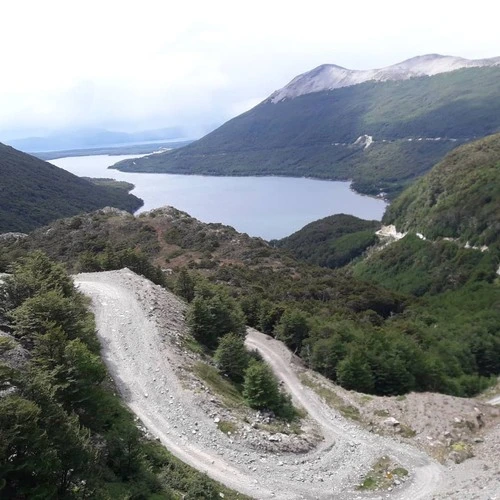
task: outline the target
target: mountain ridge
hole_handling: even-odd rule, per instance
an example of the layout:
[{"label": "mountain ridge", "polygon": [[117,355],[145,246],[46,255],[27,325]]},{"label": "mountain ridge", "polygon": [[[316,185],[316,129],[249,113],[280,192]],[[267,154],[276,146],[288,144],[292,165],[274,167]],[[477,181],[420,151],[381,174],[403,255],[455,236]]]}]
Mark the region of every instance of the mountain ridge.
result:
[{"label": "mountain ridge", "polygon": [[297,76],[282,88],[274,92],[266,101],[277,103],[285,99],[295,98],[310,93],[333,90],[339,88],[355,85],[369,81],[380,81],[378,82],[405,80],[411,78],[423,76],[434,76],[438,74],[465,68],[492,66],[500,65],[500,57],[477,59],[473,60],[454,56],[445,56],[438,54],[429,54],[414,57],[386,67],[366,70],[353,70],[334,64],[324,64]]},{"label": "mountain ridge", "polygon": [[[319,178],[333,180],[352,180],[355,191],[371,195],[385,193],[388,198],[393,198],[415,179],[427,171],[451,150],[462,143],[500,131],[500,66],[466,68],[429,77],[424,76],[397,81],[376,82],[370,81],[329,91],[315,92],[275,103],[264,101],[252,109],[234,118],[204,137],[180,149],[131,161],[123,161],[112,167],[123,171],[215,175],[270,175]],[[371,136],[374,142],[368,146],[354,143],[361,136]]]},{"label": "mountain ridge", "polygon": [[183,137],[183,130],[179,127],[172,127],[134,132],[122,132],[98,128],[92,128],[79,128],[59,130],[52,131],[44,136],[32,136],[9,140],[4,142],[15,148],[27,153],[44,152],[117,146],[122,145],[130,145],[138,143],[164,141]]}]

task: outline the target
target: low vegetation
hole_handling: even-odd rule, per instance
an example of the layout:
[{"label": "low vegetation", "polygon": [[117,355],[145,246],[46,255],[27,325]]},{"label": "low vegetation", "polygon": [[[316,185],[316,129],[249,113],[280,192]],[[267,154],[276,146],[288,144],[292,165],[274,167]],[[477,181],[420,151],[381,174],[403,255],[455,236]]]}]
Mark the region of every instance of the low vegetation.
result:
[{"label": "low vegetation", "polygon": [[408,475],[408,471],[405,469],[393,463],[389,457],[383,456],[376,461],[369,472],[364,478],[358,489],[367,491],[380,490],[386,490],[400,484],[405,480]]},{"label": "low vegetation", "polygon": [[349,404],[332,389],[317,381],[306,373],[301,375],[300,379],[302,383],[313,390],[331,407],[335,409],[344,417],[356,421],[360,421],[361,417],[359,409],[355,406]]},{"label": "low vegetation", "polygon": [[246,404],[240,389],[234,384],[220,373],[220,371],[212,365],[201,361],[193,364],[193,371],[200,379],[204,381],[211,390],[222,398],[222,401],[226,407],[234,409],[240,408]]}]

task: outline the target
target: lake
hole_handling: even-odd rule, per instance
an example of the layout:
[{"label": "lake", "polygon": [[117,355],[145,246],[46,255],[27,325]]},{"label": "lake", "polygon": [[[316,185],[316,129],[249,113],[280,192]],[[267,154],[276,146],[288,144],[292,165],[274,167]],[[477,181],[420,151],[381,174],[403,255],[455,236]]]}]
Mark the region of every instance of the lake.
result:
[{"label": "lake", "polygon": [[381,219],[387,204],[382,200],[360,195],[350,190],[350,182],[325,181],[302,178],[276,177],[215,177],[192,175],[129,173],[106,169],[111,165],[123,159],[137,158],[143,155],[132,155],[112,156],[103,155],[60,158],[49,162],[79,176],[112,178],[129,182],[136,185],[132,193],[144,200],[144,205],[138,212],[146,211],[166,205],[171,205],[204,222],[218,222],[232,226],[239,231],[268,240],[288,236],[310,222],[337,213],[351,214],[364,219]]}]

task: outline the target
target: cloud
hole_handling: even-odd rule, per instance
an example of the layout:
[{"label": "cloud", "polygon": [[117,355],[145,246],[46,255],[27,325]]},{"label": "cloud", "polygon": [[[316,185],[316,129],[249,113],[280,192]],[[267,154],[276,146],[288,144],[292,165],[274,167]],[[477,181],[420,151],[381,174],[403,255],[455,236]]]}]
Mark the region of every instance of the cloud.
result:
[{"label": "cloud", "polygon": [[462,8],[456,2],[423,0],[413,5],[387,0],[343,3],[315,0],[300,4],[278,0],[271,2],[198,1],[172,2],[145,0],[141,3],[122,0],[71,2],[56,0],[35,1],[19,0],[2,6],[3,25],[0,34],[0,54],[4,71],[0,83],[0,130],[26,130],[81,126],[102,126],[124,130],[180,125],[198,132],[223,121],[257,103],[298,74],[322,63],[331,62],[353,68],[381,67],[418,54],[435,52],[472,57],[500,56],[500,46],[496,19],[500,9],[487,0],[477,0],[473,7]]}]

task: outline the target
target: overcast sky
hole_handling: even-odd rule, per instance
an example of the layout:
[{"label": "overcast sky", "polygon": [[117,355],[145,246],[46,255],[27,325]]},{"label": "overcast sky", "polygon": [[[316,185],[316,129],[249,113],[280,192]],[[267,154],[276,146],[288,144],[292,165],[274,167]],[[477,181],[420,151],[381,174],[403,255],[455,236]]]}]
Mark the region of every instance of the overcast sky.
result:
[{"label": "overcast sky", "polygon": [[210,0],[206,1],[94,0],[7,0],[2,3],[0,102],[0,139],[68,127],[105,127],[113,130],[132,131],[182,125],[190,136],[195,136],[253,106],[297,75],[323,63],[333,63],[353,69],[380,68],[420,54],[437,53],[476,58],[500,56],[499,6],[492,0],[468,2],[442,0],[394,1],[293,1],[255,0],[248,2]]}]

